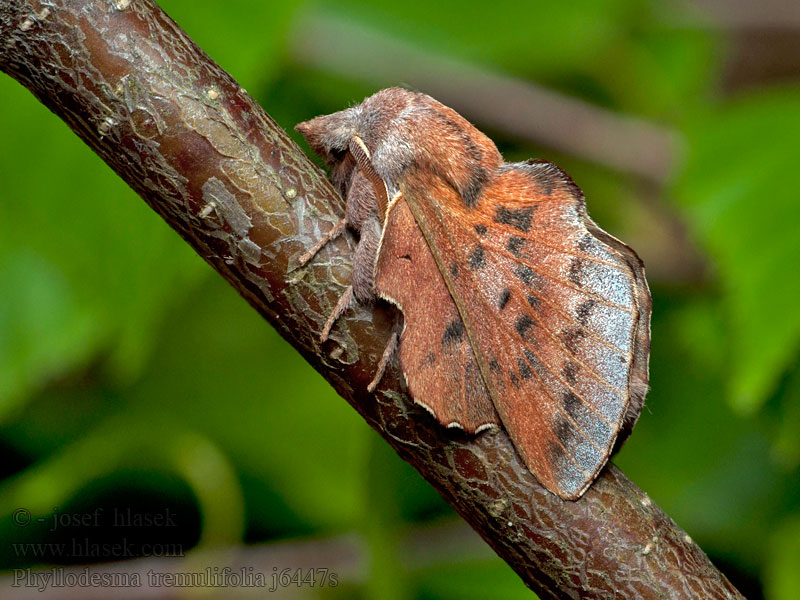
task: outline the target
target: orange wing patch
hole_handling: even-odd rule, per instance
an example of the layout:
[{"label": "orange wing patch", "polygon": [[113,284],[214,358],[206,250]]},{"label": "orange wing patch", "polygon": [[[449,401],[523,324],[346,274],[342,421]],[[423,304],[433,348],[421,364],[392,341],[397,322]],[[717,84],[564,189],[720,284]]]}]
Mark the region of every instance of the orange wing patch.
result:
[{"label": "orange wing patch", "polygon": [[487,390],[461,318],[451,295],[416,222],[403,198],[395,198],[389,209],[376,268],[376,288],[379,295],[400,307],[404,316],[404,330],[400,339],[399,358],[411,397],[435,416],[439,422],[448,427],[458,426],[469,433],[476,433],[488,427],[499,425],[500,421]]}]

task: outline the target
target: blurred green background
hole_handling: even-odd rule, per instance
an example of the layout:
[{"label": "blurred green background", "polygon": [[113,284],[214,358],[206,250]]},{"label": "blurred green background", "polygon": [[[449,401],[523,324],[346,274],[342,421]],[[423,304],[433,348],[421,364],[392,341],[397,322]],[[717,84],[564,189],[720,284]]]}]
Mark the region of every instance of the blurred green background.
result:
[{"label": "blurred green background", "polygon": [[[286,2],[161,0],[162,7],[287,129],[312,116],[341,109],[388,85],[404,84],[431,93],[462,112],[495,140],[508,161],[540,156],[562,165],[585,191],[590,212],[601,226],[634,246],[645,261],[654,299],[650,390],[642,419],[615,462],[686,530],[749,598],[796,599],[800,593],[800,374],[798,370],[800,217],[796,177],[800,151],[800,5],[785,2],[589,0],[562,3],[383,1]],[[118,543],[123,536],[145,555],[160,554],[142,543],[197,550],[243,544],[248,552],[270,551],[267,566],[312,564],[338,571],[338,586],[294,588],[295,598],[530,598],[519,580],[259,316],[55,117],[11,78],[0,79],[0,571],[39,565],[71,564],[127,558],[114,552],[60,554],[41,543]],[[69,522],[53,528],[53,515],[90,515],[99,508],[107,520],[114,509],[141,515],[171,512],[176,524],[116,528]],[[524,98],[525,126],[502,125],[509,112],[494,98],[497,74],[513,85],[501,89],[503,102]],[[553,136],[544,131],[560,110],[588,119]],[[19,508],[30,511],[31,524],[20,526]],[[467,94],[458,88],[465,80],[476,88]]]}]

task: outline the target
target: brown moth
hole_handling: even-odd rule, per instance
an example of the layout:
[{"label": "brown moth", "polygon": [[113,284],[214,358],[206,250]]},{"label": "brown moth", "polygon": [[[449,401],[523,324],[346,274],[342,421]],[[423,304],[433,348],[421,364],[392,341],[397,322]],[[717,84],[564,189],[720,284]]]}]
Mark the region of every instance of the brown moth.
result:
[{"label": "brown moth", "polygon": [[526,466],[548,490],[567,500],[580,498],[616,447],[626,439],[639,416],[647,389],[651,301],[642,262],[632,249],[599,228],[588,216],[582,192],[565,172],[545,160],[505,163],[493,142],[453,110],[426,95],[394,88],[383,90],[348,109],[299,124],[297,128],[331,168],[333,181],[346,198],[346,216],[299,261],[303,264],[348,225],[361,235],[353,261],[352,282],[334,309],[320,337],[325,341],[339,316],[356,303],[384,299],[399,307],[404,316],[402,334],[393,336],[369,390],[373,390],[396,350],[410,396],[444,425],[475,434],[492,427],[504,427]]}]

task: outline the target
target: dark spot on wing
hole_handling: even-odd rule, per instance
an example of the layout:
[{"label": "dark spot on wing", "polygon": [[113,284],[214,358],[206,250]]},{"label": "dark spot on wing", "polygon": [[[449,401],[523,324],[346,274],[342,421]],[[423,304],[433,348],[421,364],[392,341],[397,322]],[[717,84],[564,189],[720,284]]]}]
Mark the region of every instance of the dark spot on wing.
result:
[{"label": "dark spot on wing", "polygon": [[473,270],[476,270],[485,266],[485,261],[484,250],[482,246],[478,245],[470,254],[468,258],[469,267]]},{"label": "dark spot on wing", "polygon": [[427,353],[424,360],[422,364],[423,367],[431,366],[436,360],[436,355],[432,351]]},{"label": "dark spot on wing", "polygon": [[533,213],[535,207],[531,206],[516,209],[512,209],[502,205],[497,207],[495,215],[495,222],[511,226],[523,232],[527,232],[530,230]]},{"label": "dark spot on wing", "polygon": [[548,371],[537,357],[529,350],[525,348],[524,353],[525,357],[537,373],[544,379],[549,373]]},{"label": "dark spot on wing", "polygon": [[576,310],[576,315],[577,319],[580,324],[585,326],[587,324],[591,311],[596,304],[595,300],[591,299],[580,304]]},{"label": "dark spot on wing", "polygon": [[570,448],[576,445],[582,437],[567,419],[562,416],[556,417],[553,432],[558,439],[566,448]]},{"label": "dark spot on wing", "polygon": [[577,364],[572,362],[566,362],[562,370],[562,375],[568,383],[573,385],[577,383],[577,375],[579,368]]},{"label": "dark spot on wing", "polygon": [[498,304],[498,305],[501,310],[505,308],[510,298],[511,294],[510,290],[507,288],[502,291]]},{"label": "dark spot on wing", "polygon": [[557,442],[551,442],[548,447],[548,457],[551,463],[556,466],[564,464],[568,459],[563,448]]},{"label": "dark spot on wing", "polygon": [[477,234],[482,237],[487,233],[487,228],[485,225],[479,224],[480,225],[475,225],[474,228]]},{"label": "dark spot on wing", "polygon": [[542,282],[540,276],[529,267],[525,265],[518,264],[515,269],[515,274],[526,286],[533,287],[531,286],[541,287]]},{"label": "dark spot on wing", "polygon": [[583,276],[584,260],[580,258],[573,258],[570,264],[568,277],[571,282],[581,287],[583,283]]},{"label": "dark spot on wing", "polygon": [[578,353],[580,343],[586,337],[586,332],[581,328],[566,328],[561,330],[561,338],[569,352],[574,355]]},{"label": "dark spot on wing", "polygon": [[506,247],[511,253],[518,257],[520,256],[520,250],[527,242],[527,239],[515,236],[511,236],[508,241]]},{"label": "dark spot on wing", "polygon": [[540,303],[541,305],[539,298],[533,295],[529,294],[528,294],[526,299],[527,299],[528,304],[533,308],[537,310],[541,309]]},{"label": "dark spot on wing", "polygon": [[464,325],[460,318],[457,317],[450,322],[447,327],[442,338],[442,346],[446,348],[454,346],[462,341],[464,334]]},{"label": "dark spot on wing", "polygon": [[594,238],[591,234],[587,233],[580,239],[576,247],[583,252],[587,252],[593,248],[594,244]]},{"label": "dark spot on wing", "polygon": [[450,272],[453,278],[457,278],[459,274],[459,270],[458,265],[457,263],[453,262],[450,267]]},{"label": "dark spot on wing", "polygon": [[518,317],[515,327],[520,336],[524,339],[526,339],[526,333],[535,322],[530,316],[523,314]]},{"label": "dark spot on wing", "polygon": [[526,362],[520,357],[517,358],[517,363],[520,374],[523,380],[531,379],[532,374],[530,368]]},{"label": "dark spot on wing", "polygon": [[582,402],[573,392],[564,392],[561,399],[562,405],[567,414],[576,420],[581,416],[582,410]]},{"label": "dark spot on wing", "polygon": [[503,371],[502,370],[499,363],[496,359],[491,359],[489,363],[489,367],[491,371],[496,373],[500,373]]},{"label": "dark spot on wing", "polygon": [[516,375],[513,371],[509,371],[509,376],[512,384],[513,386],[518,388],[520,384],[519,380]]},{"label": "dark spot on wing", "polygon": [[475,167],[471,173],[468,183],[464,189],[460,191],[463,201],[468,208],[472,208],[476,205],[481,194],[484,186],[488,178],[486,171],[481,167]]}]

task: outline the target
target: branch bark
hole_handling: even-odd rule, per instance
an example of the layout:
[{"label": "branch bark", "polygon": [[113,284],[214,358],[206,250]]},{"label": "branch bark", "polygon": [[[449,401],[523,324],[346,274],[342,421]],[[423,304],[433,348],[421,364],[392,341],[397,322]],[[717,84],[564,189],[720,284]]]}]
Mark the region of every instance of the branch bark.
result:
[{"label": "branch bark", "polygon": [[522,465],[504,432],[459,437],[439,426],[405,396],[398,371],[390,371],[376,394],[365,392],[389,335],[394,315],[384,308],[355,310],[340,323],[332,341],[320,347],[316,336],[349,278],[353,241],[345,237],[325,248],[311,267],[298,268],[297,258],[340,218],[344,205],[322,173],[312,165],[282,129],[151,0],[5,0],[0,6],[0,66],[60,117],[308,360],[398,453],[413,465],[541,598],[738,598],[742,597],[691,539],[616,467],[610,465],[579,502],[565,502],[545,491]]}]

